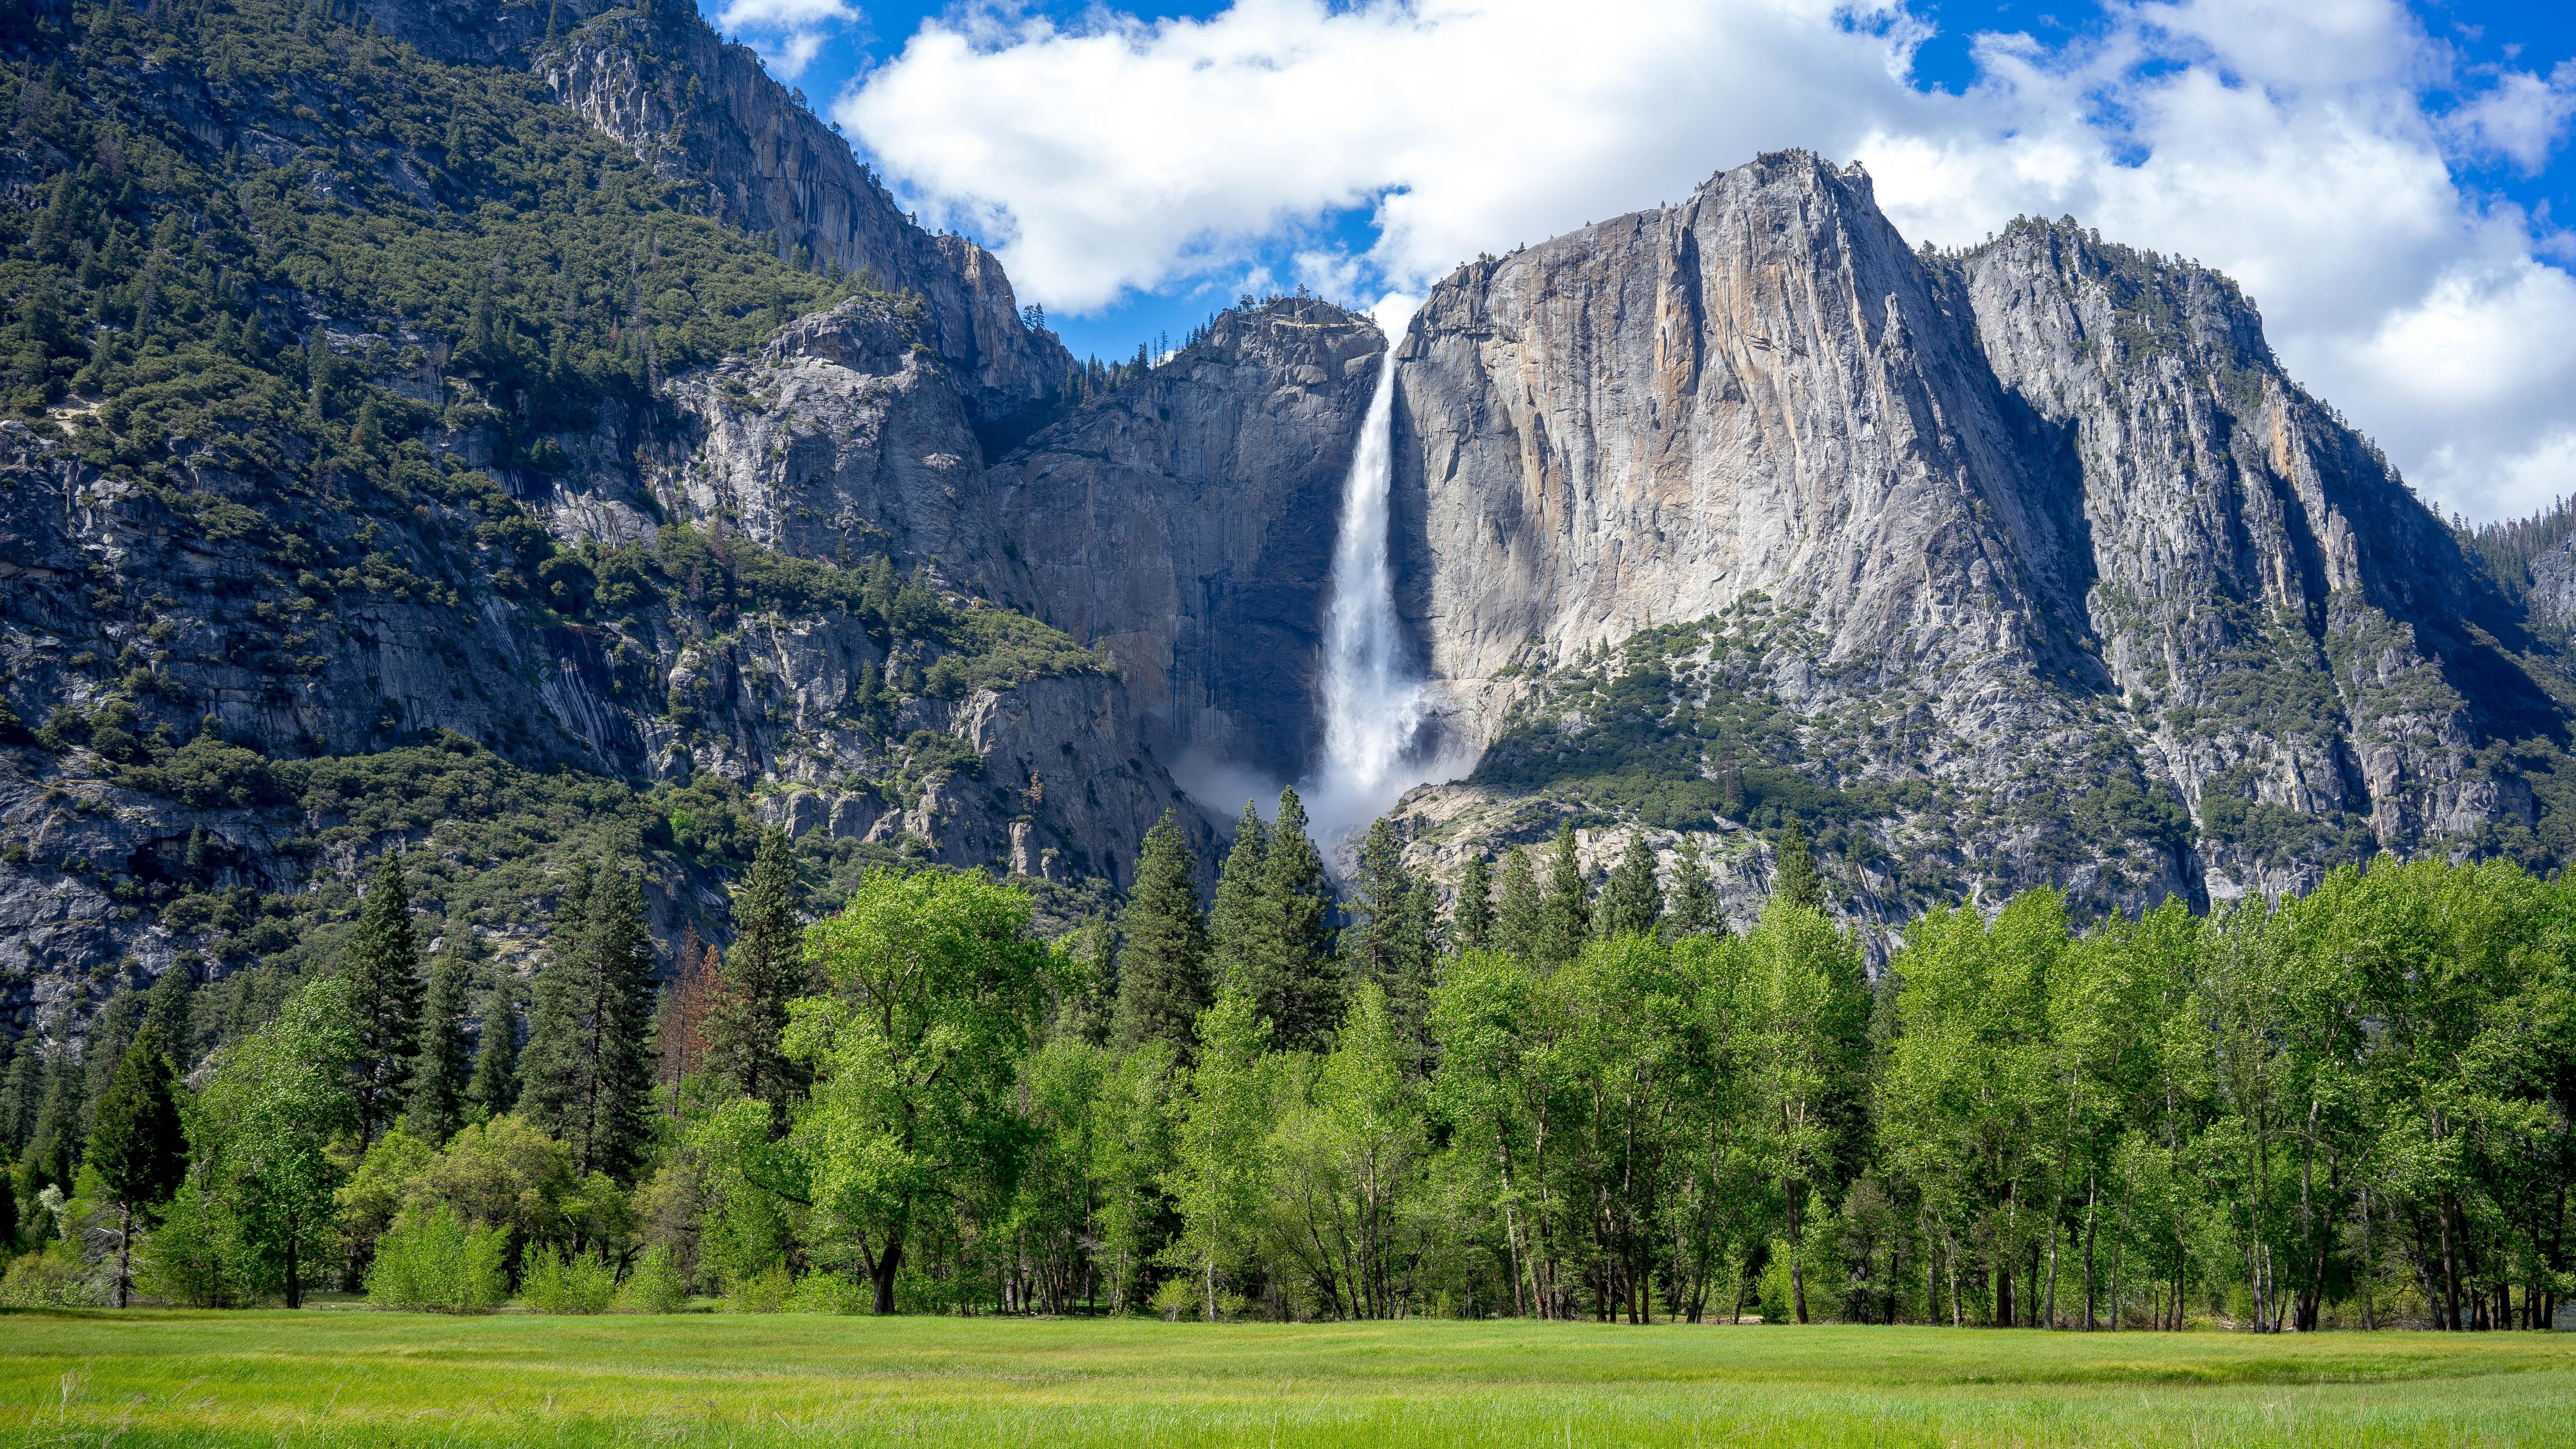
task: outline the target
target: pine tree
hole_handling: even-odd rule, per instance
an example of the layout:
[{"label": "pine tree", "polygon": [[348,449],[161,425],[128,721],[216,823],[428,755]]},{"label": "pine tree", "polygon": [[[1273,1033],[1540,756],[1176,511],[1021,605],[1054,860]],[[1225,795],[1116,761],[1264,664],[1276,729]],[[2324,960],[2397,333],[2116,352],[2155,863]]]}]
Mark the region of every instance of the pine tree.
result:
[{"label": "pine tree", "polygon": [[468,1084],[472,1068],[465,1029],[471,962],[461,939],[452,939],[433,965],[423,1003],[419,1040],[408,1084],[404,1123],[409,1134],[433,1145],[442,1144],[465,1123]]},{"label": "pine tree", "polygon": [[114,1306],[126,1307],[131,1284],[131,1248],[137,1211],[167,1200],[180,1184],[187,1166],[186,1143],[170,1065],[158,1034],[146,1026],[123,1052],[110,1084],[98,1102],[84,1163],[97,1172],[121,1217]]},{"label": "pine tree", "polygon": [[128,990],[121,990],[95,1015],[82,1047],[82,1109],[75,1129],[79,1140],[85,1141],[95,1122],[95,1110],[107,1093],[126,1050],[147,1018],[147,996]]},{"label": "pine tree", "polygon": [[1193,879],[1197,861],[1172,812],[1167,810],[1142,841],[1134,883],[1118,924],[1124,943],[1118,962],[1118,989],[1113,1024],[1116,1040],[1129,1049],[1150,1040],[1169,1041],[1185,1060],[1195,1040],[1195,1021],[1210,999],[1207,936]]},{"label": "pine tree", "polygon": [[591,955],[590,917],[597,881],[590,861],[579,861],[567,879],[551,925],[544,961],[533,979],[525,1047],[517,1053],[518,1101],[525,1113],[543,1124],[558,1121],[568,1095],[576,1091],[581,1066],[576,1052],[581,1031],[576,1012],[582,987],[595,973]]},{"label": "pine tree", "polygon": [[1283,790],[1261,873],[1261,889],[1249,953],[1249,979],[1255,1003],[1272,1024],[1276,1043],[1284,1050],[1320,1049],[1340,1015],[1341,995],[1329,921],[1334,898],[1319,855],[1306,832],[1306,817],[1294,787]]},{"label": "pine tree", "polygon": [[1663,912],[1663,899],[1657,877],[1657,862],[1642,829],[1631,830],[1627,845],[1602,894],[1597,915],[1599,932],[1605,939],[1625,934],[1654,935]]},{"label": "pine tree", "polygon": [[1461,952],[1488,949],[1493,933],[1493,912],[1489,866],[1480,850],[1471,854],[1461,872],[1450,917],[1450,933],[1454,947]]},{"label": "pine tree", "polygon": [[522,1065],[522,1096],[530,1116],[567,1144],[577,1174],[603,1172],[623,1182],[642,1161],[650,1132],[654,949],[646,923],[640,882],[632,871],[616,869],[594,876],[585,897],[578,944],[560,954],[540,978],[540,1009]]},{"label": "pine tree", "polygon": [[803,1074],[785,1055],[783,1045],[788,1003],[808,991],[802,934],[797,918],[798,883],[791,845],[783,829],[765,830],[743,890],[736,903],[736,937],[722,959],[721,990],[710,1002],[703,1028],[710,1065],[745,1095],[770,1104],[775,1129],[784,1132],[790,1103],[805,1087]]},{"label": "pine tree", "polygon": [[1544,929],[1544,899],[1536,883],[1535,868],[1528,848],[1515,846],[1505,859],[1502,877],[1501,899],[1494,928],[1495,947],[1524,961],[1535,963],[1540,959]]},{"label": "pine tree", "polygon": [[352,1065],[351,1090],[361,1143],[371,1142],[398,1117],[417,1047],[423,988],[421,966],[401,859],[390,852],[382,857],[363,901],[355,931],[339,965],[340,973],[350,980],[351,1027],[359,1049]]},{"label": "pine tree", "polygon": [[1685,834],[1677,850],[1674,891],[1669,923],[1672,932],[1676,937],[1723,932],[1724,924],[1718,913],[1716,899],[1697,837]]},{"label": "pine tree", "polygon": [[1772,895],[1791,904],[1819,910],[1824,908],[1823,886],[1799,822],[1792,818],[1777,843]]},{"label": "pine tree", "polygon": [[484,1122],[511,1111],[516,1105],[519,1086],[518,1059],[518,1016],[512,991],[507,979],[495,983],[483,998],[473,1073],[466,1087],[466,1115],[469,1121]]},{"label": "pine tree", "polygon": [[1352,986],[1369,981],[1392,993],[1404,969],[1403,959],[1412,878],[1402,859],[1402,848],[1388,819],[1382,816],[1373,821],[1362,843],[1352,898],[1348,904],[1348,920],[1339,934],[1344,980]]},{"label": "pine tree", "polygon": [[167,1053],[183,1077],[195,1059],[194,1002],[196,987],[193,970],[185,959],[173,959],[147,993],[145,1028],[155,1032]]},{"label": "pine tree", "polygon": [[[14,1160],[31,1134],[44,1085],[39,1044],[32,1034],[13,1043],[0,1038],[0,1165]],[[0,1186],[0,1196],[9,1190]],[[0,1238],[0,1246],[11,1240]]]},{"label": "pine tree", "polygon": [[1562,823],[1550,853],[1535,958],[1541,966],[1552,969],[1576,958],[1589,936],[1592,912],[1589,889],[1579,860],[1576,835],[1571,822]]},{"label": "pine tree", "polygon": [[1212,987],[1220,987],[1229,980],[1248,982],[1252,968],[1252,947],[1259,930],[1262,874],[1269,846],[1269,827],[1258,814],[1254,802],[1247,800],[1234,839],[1223,862],[1209,921]]},{"label": "pine tree", "polygon": [[43,1054],[43,1089],[21,1161],[21,1173],[30,1194],[52,1184],[70,1191],[78,1164],[83,1112],[83,1074],[69,1043],[69,1014],[67,1010],[58,1018],[54,1040]]}]

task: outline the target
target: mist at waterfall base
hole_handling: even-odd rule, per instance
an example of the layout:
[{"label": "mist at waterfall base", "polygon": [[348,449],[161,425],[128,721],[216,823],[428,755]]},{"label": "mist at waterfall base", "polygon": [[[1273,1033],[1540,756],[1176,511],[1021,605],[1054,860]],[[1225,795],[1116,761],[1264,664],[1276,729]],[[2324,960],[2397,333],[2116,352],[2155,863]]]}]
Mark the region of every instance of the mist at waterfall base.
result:
[{"label": "mist at waterfall base", "polygon": [[[1366,827],[1416,784],[1462,776],[1475,762],[1443,753],[1422,738],[1425,719],[1424,685],[1395,605],[1391,541],[1392,429],[1396,347],[1421,299],[1392,293],[1370,311],[1388,341],[1345,481],[1325,617],[1317,706],[1324,737],[1323,757],[1297,786],[1314,839],[1335,875],[1345,875]],[[1275,819],[1279,782],[1262,772],[1199,753],[1175,763],[1172,774],[1188,795],[1225,821],[1231,819],[1248,798],[1264,819]]]}]

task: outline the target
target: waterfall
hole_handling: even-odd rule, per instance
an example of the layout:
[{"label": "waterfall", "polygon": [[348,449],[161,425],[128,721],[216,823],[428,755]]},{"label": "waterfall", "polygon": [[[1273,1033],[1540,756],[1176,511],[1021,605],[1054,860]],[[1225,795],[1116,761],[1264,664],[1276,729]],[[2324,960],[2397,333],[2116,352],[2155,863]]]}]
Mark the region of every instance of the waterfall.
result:
[{"label": "waterfall", "polygon": [[1324,756],[1310,784],[1309,812],[1318,840],[1329,850],[1388,808],[1406,789],[1429,778],[1431,767],[1414,748],[1423,717],[1422,681],[1411,667],[1395,602],[1389,544],[1392,461],[1392,411],[1397,349],[1413,307],[1392,299],[1377,314],[1389,340],[1346,480],[1326,617],[1320,703],[1325,731]]}]

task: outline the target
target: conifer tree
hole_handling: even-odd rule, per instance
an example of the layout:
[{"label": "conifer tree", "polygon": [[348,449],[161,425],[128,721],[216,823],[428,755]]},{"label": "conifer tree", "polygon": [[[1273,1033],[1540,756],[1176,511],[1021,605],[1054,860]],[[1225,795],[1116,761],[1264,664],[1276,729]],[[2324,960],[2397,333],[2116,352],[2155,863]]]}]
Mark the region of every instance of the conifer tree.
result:
[{"label": "conifer tree", "polygon": [[1193,880],[1197,860],[1171,811],[1166,811],[1142,842],[1134,884],[1118,925],[1125,944],[1120,956],[1114,1030],[1121,1045],[1131,1048],[1150,1040],[1169,1041],[1185,1059],[1195,1041],[1195,1019],[1210,999],[1207,937]]},{"label": "conifer tree", "polygon": [[1621,859],[1603,891],[1597,914],[1600,933],[1605,939],[1625,934],[1654,935],[1663,913],[1663,897],[1657,877],[1657,862],[1641,828],[1631,831]]},{"label": "conifer tree", "polygon": [[1470,855],[1460,874],[1455,901],[1450,914],[1450,933],[1453,947],[1461,952],[1488,949],[1493,932],[1493,911],[1489,868],[1482,851]]},{"label": "conifer tree", "polygon": [[1363,842],[1348,923],[1340,934],[1344,989],[1355,990],[1364,982],[1378,985],[1401,1035],[1420,1057],[1422,1027],[1428,1013],[1437,935],[1436,899],[1427,882],[1416,877],[1403,861],[1401,844],[1390,822],[1382,816],[1373,823]]},{"label": "conifer tree", "polygon": [[[646,926],[640,882],[631,871],[613,869],[593,876],[585,865],[577,918],[558,918],[554,958],[538,978],[538,1006],[521,1066],[522,1102],[527,1114],[568,1145],[578,1174],[599,1171],[624,1181],[641,1162],[649,1134],[654,948]],[[574,891],[567,891],[567,914],[574,906]]]},{"label": "conifer tree", "polygon": [[452,939],[434,963],[423,1002],[418,1049],[413,1060],[404,1120],[407,1132],[433,1145],[443,1143],[464,1124],[471,1067],[464,1021],[469,1003],[470,960],[461,940]]},{"label": "conifer tree", "polygon": [[157,1032],[146,1025],[123,1052],[110,1084],[98,1102],[85,1156],[86,1165],[97,1172],[120,1216],[115,1307],[126,1307],[131,1285],[131,1249],[137,1212],[170,1198],[187,1170],[186,1142],[169,1062]]},{"label": "conifer tree", "polygon": [[29,1193],[53,1184],[70,1191],[78,1163],[84,1095],[82,1070],[74,1058],[69,1039],[69,1013],[58,1016],[54,1040],[43,1054],[43,1089],[20,1165]]},{"label": "conifer tree", "polygon": [[465,1091],[465,1114],[470,1121],[484,1122],[511,1111],[516,1105],[519,1087],[518,1014],[509,981],[496,981],[483,998],[473,1071]]},{"label": "conifer tree", "polygon": [[142,1027],[147,1011],[147,997],[130,990],[119,990],[96,1015],[82,1044],[81,1110],[75,1129],[77,1141],[85,1141],[95,1121],[96,1107],[106,1096],[126,1049]]},{"label": "conifer tree", "polygon": [[193,969],[184,958],[177,958],[157,977],[147,995],[145,1027],[157,1034],[165,1052],[184,1077],[195,1056],[194,1007],[195,982]]},{"label": "conifer tree", "polygon": [[735,907],[737,935],[722,957],[721,989],[710,1002],[703,1027],[710,1065],[744,1094],[771,1105],[774,1129],[784,1132],[790,1102],[804,1087],[803,1075],[786,1057],[782,1044],[789,1002],[806,993],[808,982],[802,935],[797,918],[797,880],[791,845],[784,830],[771,828],[762,835],[747,881]]},{"label": "conifer tree", "polygon": [[1539,961],[1544,931],[1544,899],[1537,884],[1534,862],[1527,847],[1516,846],[1506,855],[1502,875],[1501,898],[1493,931],[1495,947],[1533,965]]},{"label": "conifer tree", "polygon": [[1259,931],[1263,871],[1269,844],[1269,825],[1259,816],[1255,803],[1247,799],[1233,842],[1222,864],[1209,921],[1212,987],[1230,980],[1249,982],[1252,966],[1251,950]]},{"label": "conifer tree", "polygon": [[0,1163],[12,1162],[29,1137],[43,1088],[39,1043],[32,1034],[12,1043],[0,1037]]},{"label": "conifer tree", "polygon": [[1674,891],[1669,918],[1670,931],[1677,937],[1722,931],[1723,927],[1697,836],[1685,834],[1676,852]]},{"label": "conifer tree", "polygon": [[1405,971],[1405,951],[1412,880],[1402,858],[1402,848],[1388,819],[1382,816],[1372,822],[1362,842],[1347,921],[1339,934],[1344,980],[1352,986],[1371,981],[1391,994]]},{"label": "conifer tree", "polygon": [[410,917],[410,906],[400,857],[390,852],[382,856],[363,900],[356,928],[339,968],[350,983],[350,1025],[358,1048],[351,1066],[351,1091],[361,1143],[371,1142],[399,1116],[417,1048],[423,989],[419,952]]},{"label": "conifer tree", "polygon": [[1561,824],[1549,857],[1535,960],[1542,966],[1552,969],[1576,958],[1590,934],[1592,910],[1589,889],[1578,857],[1575,831],[1570,821]]},{"label": "conifer tree", "polygon": [[1777,843],[1773,895],[1791,904],[1818,910],[1824,909],[1823,885],[1799,822],[1792,817]]},{"label": "conifer tree", "polygon": [[1282,792],[1261,874],[1261,889],[1249,954],[1248,974],[1254,1002],[1273,1025],[1276,1044],[1285,1051],[1321,1048],[1340,1015],[1341,996],[1329,922],[1333,899],[1320,856],[1306,832],[1306,816],[1293,786]]}]

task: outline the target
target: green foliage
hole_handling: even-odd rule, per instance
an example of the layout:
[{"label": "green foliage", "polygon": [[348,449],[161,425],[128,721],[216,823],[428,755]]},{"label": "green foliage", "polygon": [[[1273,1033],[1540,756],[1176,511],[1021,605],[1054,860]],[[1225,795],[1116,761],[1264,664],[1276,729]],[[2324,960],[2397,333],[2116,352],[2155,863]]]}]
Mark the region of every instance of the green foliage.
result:
[{"label": "green foliage", "polygon": [[545,1248],[530,1255],[525,1262],[519,1299],[537,1312],[552,1314],[602,1314],[614,1307],[617,1286],[613,1268],[590,1254]]},{"label": "green foliage", "polygon": [[463,942],[451,939],[432,967],[422,1004],[418,1045],[406,1084],[404,1125],[414,1135],[434,1143],[442,1142],[464,1123],[468,1103],[467,1092],[473,1065],[464,1023],[469,1004],[470,963]]},{"label": "green foliage", "polygon": [[351,1091],[361,1143],[371,1140],[398,1116],[418,1050],[423,988],[419,948],[411,926],[411,906],[400,855],[389,853],[380,858],[338,972],[349,984],[349,1027],[355,1039]]},{"label": "green foliage", "polygon": [[306,1277],[333,1243],[332,1191],[342,1171],[330,1150],[338,1132],[356,1125],[356,1110],[345,1082],[360,1049],[350,1023],[353,989],[347,978],[325,978],[301,988],[272,1022],[222,1052],[190,1123],[193,1155],[232,1224],[239,1250],[234,1259],[244,1290],[251,1295],[281,1294],[288,1307],[300,1307]]},{"label": "green foliage", "polygon": [[1147,1041],[1162,1041],[1185,1053],[1191,1044],[1193,1023],[1210,998],[1208,938],[1194,883],[1198,863],[1172,812],[1167,811],[1146,835],[1140,851],[1133,888],[1118,923],[1123,948],[1119,956],[1118,991],[1113,1030],[1119,1043],[1131,1049]]},{"label": "green foliage", "polygon": [[735,905],[735,941],[722,960],[721,985],[700,1028],[706,1044],[709,1067],[746,1095],[768,1103],[782,1130],[792,1101],[804,1088],[804,1074],[786,1059],[781,1046],[791,1000],[808,992],[811,982],[797,918],[798,880],[784,831],[764,831],[746,886]]},{"label": "green foliage", "polygon": [[485,1312],[497,1307],[507,1299],[505,1260],[508,1232],[502,1227],[469,1227],[451,1207],[443,1204],[428,1213],[404,1218],[379,1240],[364,1285],[369,1301],[379,1306],[409,1310],[452,1313]]},{"label": "green foliage", "polygon": [[1334,896],[1319,854],[1305,831],[1306,815],[1293,787],[1282,791],[1277,814],[1268,831],[1249,928],[1238,950],[1245,965],[1245,985],[1285,1049],[1312,1049],[1322,1045],[1340,1014],[1343,989],[1330,923]]},{"label": "green foliage", "polygon": [[646,1250],[615,1295],[615,1311],[626,1313],[665,1314],[683,1312],[689,1305],[688,1285],[679,1270],[674,1254],[668,1245],[656,1244]]},{"label": "green foliage", "polygon": [[537,977],[529,1040],[520,1061],[520,1109],[571,1146],[575,1171],[630,1179],[643,1162],[651,1137],[651,1042],[656,954],[635,872],[618,867],[596,872],[584,861],[565,890],[544,970]]},{"label": "green foliage", "polygon": [[976,875],[870,873],[844,909],[808,928],[808,951],[834,984],[830,999],[798,1003],[790,1035],[791,1051],[817,1073],[811,1103],[792,1136],[811,1165],[810,1201],[819,1234],[865,1263],[877,1313],[890,1312],[907,1240],[933,1228],[932,1215],[1008,1201],[1026,1148],[1015,1102],[1018,1064],[1049,1004],[1051,957],[1031,936],[1027,897]]}]

